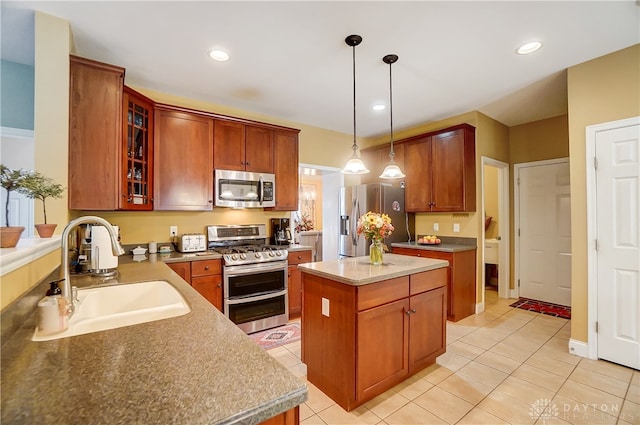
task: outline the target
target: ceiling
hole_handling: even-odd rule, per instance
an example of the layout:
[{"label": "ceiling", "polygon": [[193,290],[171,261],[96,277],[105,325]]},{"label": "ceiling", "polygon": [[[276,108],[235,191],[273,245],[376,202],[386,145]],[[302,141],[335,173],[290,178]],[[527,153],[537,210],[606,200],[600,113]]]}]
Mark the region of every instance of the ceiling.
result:
[{"label": "ceiling", "polygon": [[[127,68],[125,84],[350,134],[353,130],[352,48],[343,41],[349,34],[360,34],[364,41],[356,48],[357,134],[364,137],[379,137],[389,132],[389,110],[372,111],[373,103],[389,103],[389,67],[381,61],[384,55],[395,52],[400,58],[393,66],[393,109],[394,131],[474,110],[480,111],[509,126],[567,113],[566,68],[640,42],[640,8],[635,1],[508,1],[487,2],[478,0],[465,2],[453,1],[316,1],[200,1],[30,2],[2,1],[2,58],[25,64],[33,64],[33,9],[68,20],[78,55]],[[542,49],[528,56],[516,55],[516,47],[530,40],[543,41]],[[228,62],[215,62],[207,56],[209,49],[223,48],[232,56]]]}]

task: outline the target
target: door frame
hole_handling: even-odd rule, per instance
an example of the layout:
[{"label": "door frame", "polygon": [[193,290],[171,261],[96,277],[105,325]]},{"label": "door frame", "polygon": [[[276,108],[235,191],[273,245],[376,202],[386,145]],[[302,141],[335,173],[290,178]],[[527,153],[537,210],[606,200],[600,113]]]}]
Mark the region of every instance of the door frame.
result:
[{"label": "door frame", "polygon": [[485,286],[484,248],[485,244],[484,219],[485,203],[484,189],[485,181],[484,166],[486,165],[494,167],[498,169],[498,212],[499,210],[498,232],[500,237],[499,252],[498,293],[499,298],[510,298],[509,286],[510,278],[510,263],[509,259],[510,247],[509,229],[510,227],[509,206],[510,202],[509,191],[509,164],[489,157],[481,156],[481,181],[482,193],[481,200],[482,228],[480,241],[481,245],[479,262],[481,266],[480,276],[482,284],[482,310],[484,310],[485,300],[484,296]]},{"label": "door frame", "polygon": [[570,338],[570,351],[575,354],[592,359],[598,359],[596,323],[598,319],[597,298],[598,283],[597,276],[597,257],[596,242],[597,230],[596,170],[595,166],[596,152],[596,136],[598,132],[635,125],[640,125],[640,116],[593,125],[586,126],[586,148],[585,153],[586,175],[587,229],[587,297],[588,301],[587,310],[587,344]]},{"label": "door frame", "polygon": [[512,298],[519,298],[520,284],[519,286],[520,276],[520,261],[521,259],[519,254],[520,246],[520,234],[519,236],[520,222],[519,214],[520,210],[519,204],[520,198],[520,189],[519,182],[520,170],[524,168],[557,164],[566,163],[570,165],[569,157],[562,157],[553,159],[536,161],[514,164],[514,238],[515,242],[514,255],[514,288],[511,292]]}]

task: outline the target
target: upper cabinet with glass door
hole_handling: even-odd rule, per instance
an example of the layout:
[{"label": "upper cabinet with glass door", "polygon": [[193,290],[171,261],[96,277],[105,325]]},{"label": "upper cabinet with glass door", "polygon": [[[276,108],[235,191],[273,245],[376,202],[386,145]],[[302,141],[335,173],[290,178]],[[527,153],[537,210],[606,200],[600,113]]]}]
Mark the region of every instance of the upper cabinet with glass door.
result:
[{"label": "upper cabinet with glass door", "polygon": [[124,121],[123,148],[123,173],[120,203],[120,210],[153,210],[153,204],[153,102],[139,93],[125,86],[123,100]]}]

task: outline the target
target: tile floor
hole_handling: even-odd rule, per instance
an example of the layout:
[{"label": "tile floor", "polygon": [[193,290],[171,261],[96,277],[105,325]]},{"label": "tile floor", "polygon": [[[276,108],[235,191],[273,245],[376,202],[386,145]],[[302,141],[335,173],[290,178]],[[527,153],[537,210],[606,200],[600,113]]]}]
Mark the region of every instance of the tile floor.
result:
[{"label": "tile floor", "polygon": [[[604,361],[595,361],[568,354],[571,321],[508,307],[514,300],[498,300],[496,292],[486,291],[486,311],[455,323],[447,322],[447,352],[438,358],[436,363],[353,411],[347,413],[308,381],[309,395],[307,402],[300,406],[300,420],[303,425],[322,424],[332,425],[363,424],[602,424],[640,425],[640,372]],[[300,341],[270,350],[270,354],[302,379],[306,379],[306,367],[300,360]]]}]

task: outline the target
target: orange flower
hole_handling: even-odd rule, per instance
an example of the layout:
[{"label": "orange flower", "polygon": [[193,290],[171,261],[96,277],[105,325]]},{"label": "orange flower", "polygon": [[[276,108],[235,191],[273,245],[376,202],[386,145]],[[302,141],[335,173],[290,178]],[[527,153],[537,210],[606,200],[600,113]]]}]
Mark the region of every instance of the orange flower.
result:
[{"label": "orange flower", "polygon": [[376,213],[370,211],[358,218],[357,234],[364,234],[365,238],[380,241],[386,237],[391,235],[394,229],[389,215]]}]

